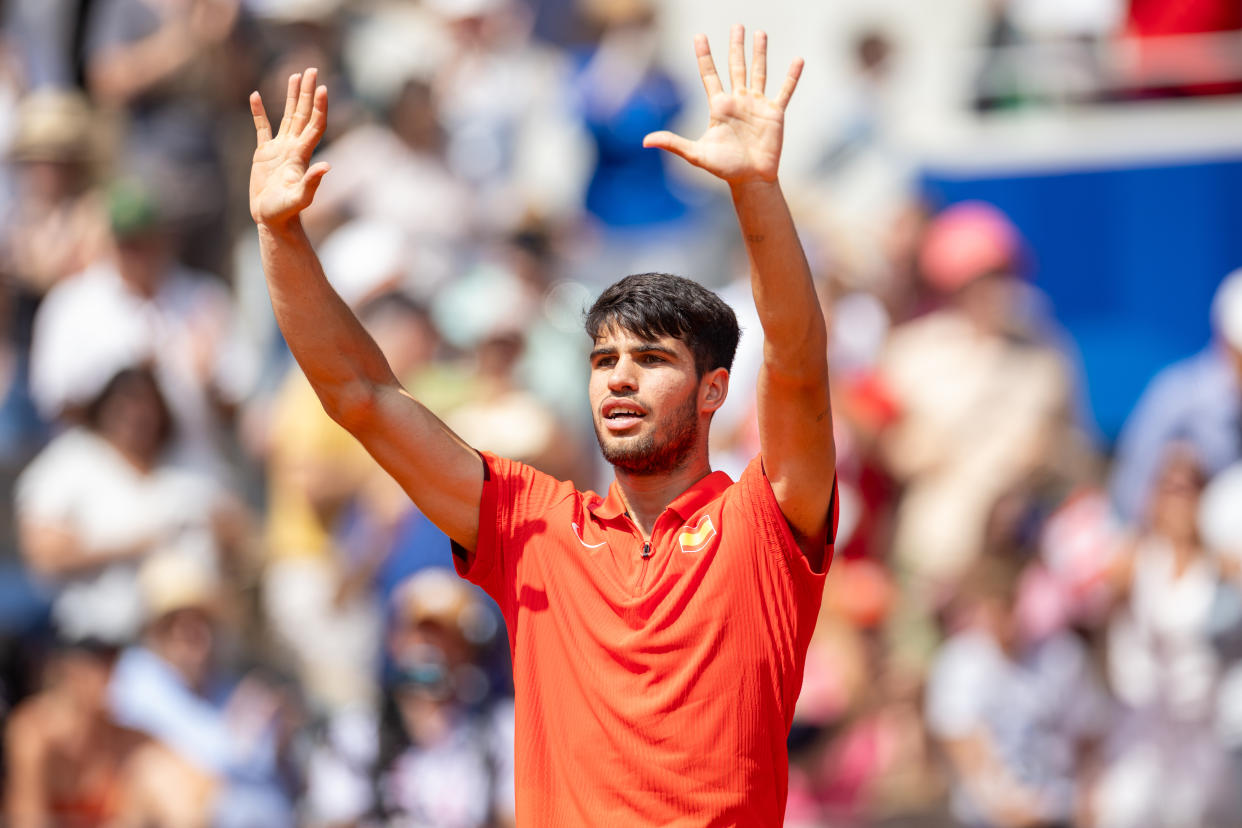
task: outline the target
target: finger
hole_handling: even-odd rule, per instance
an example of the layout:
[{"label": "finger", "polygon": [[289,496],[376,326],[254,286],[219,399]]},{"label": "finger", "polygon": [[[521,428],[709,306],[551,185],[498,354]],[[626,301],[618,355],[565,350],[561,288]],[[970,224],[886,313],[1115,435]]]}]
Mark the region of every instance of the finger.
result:
[{"label": "finger", "polygon": [[795,58],[791,65],[782,85],[780,92],[776,101],[777,105],[782,109],[786,108],[793,93],[796,87],[804,65],[803,58]]},{"label": "finger", "polygon": [[647,148],[656,148],[666,150],[692,163],[696,163],[697,153],[694,142],[668,131],[657,131],[644,136],[643,146]]},{"label": "finger", "polygon": [[265,111],[259,91],[251,92],[249,100],[257,137],[257,144],[261,145],[272,138],[271,126]]},{"label": "finger", "polygon": [[326,128],[328,98],[326,86],[320,85],[314,91],[312,112],[306,128],[301,135],[300,140],[308,155],[322,137]]},{"label": "finger", "polygon": [[750,88],[761,95],[765,94],[766,78],[766,61],[767,37],[765,32],[757,31],[754,36],[750,84]]},{"label": "finger", "polygon": [[723,87],[715,66],[706,35],[700,34],[695,36],[695,49],[702,83],[709,98],[717,94],[723,93]]},{"label": "finger", "polygon": [[731,27],[730,34],[729,61],[729,70],[731,78],[731,91],[736,93],[746,87],[746,75],[744,45],[744,27],[740,24],[735,24]]},{"label": "finger", "polygon": [[301,134],[309,120],[312,112],[314,93],[316,86],[317,72],[316,68],[308,68],[302,76],[299,94],[291,127],[295,135]]},{"label": "finger", "polygon": [[294,73],[288,80],[286,101],[282,115],[282,119],[278,130],[278,134],[285,134],[292,120],[294,111],[296,107],[297,96],[300,87],[301,73]]},{"label": "finger", "polygon": [[302,178],[302,182],[304,196],[303,203],[309,205],[313,198],[324,176],[330,169],[330,165],[326,162],[319,162],[309,168]]}]

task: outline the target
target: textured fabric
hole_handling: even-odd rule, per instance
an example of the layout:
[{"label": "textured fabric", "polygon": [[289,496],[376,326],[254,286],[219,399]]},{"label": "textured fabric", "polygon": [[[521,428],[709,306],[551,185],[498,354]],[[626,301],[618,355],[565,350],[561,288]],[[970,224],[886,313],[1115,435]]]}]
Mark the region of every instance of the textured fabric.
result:
[{"label": "textured fabric", "polygon": [[710,474],[676,499],[654,525],[649,558],[643,560],[643,538],[625,512],[615,483],[605,500],[517,463],[487,454],[477,550],[458,570],[496,598],[506,619],[513,658],[516,696],[516,795],[519,826],[780,826],[789,778],[786,739],[802,677],[803,663],[820,604],[825,575],[813,572],[796,544],[757,457],[735,485],[723,471]]}]

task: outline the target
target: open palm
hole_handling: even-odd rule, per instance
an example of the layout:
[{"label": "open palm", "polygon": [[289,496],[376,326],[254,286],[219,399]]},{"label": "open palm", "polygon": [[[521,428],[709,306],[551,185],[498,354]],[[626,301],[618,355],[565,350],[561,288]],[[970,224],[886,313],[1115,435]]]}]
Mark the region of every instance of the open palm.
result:
[{"label": "open palm", "polygon": [[709,126],[701,137],[693,141],[666,131],[651,133],[644,138],[644,146],[665,149],[731,183],[759,180],[771,181],[776,180],[783,138],[784,113],[802,70],[803,62],[799,58],[793,62],[775,99],[765,97],[767,35],[762,31],[755,33],[749,83],[745,59],[744,28],[735,24],[731,29],[729,59],[731,92],[726,92],[718,75],[706,36],[696,35],[695,46],[700,74],[709,102]]},{"label": "open palm", "polygon": [[316,87],[317,70],[313,68],[290,76],[284,113],[278,130],[274,137],[259,92],[252,93],[250,103],[256,129],[257,145],[253,158],[249,190],[251,216],[257,223],[275,226],[285,225],[310,204],[322,178],[329,168],[325,162],[309,166],[310,157],[326,129],[327,91],[323,86]]}]

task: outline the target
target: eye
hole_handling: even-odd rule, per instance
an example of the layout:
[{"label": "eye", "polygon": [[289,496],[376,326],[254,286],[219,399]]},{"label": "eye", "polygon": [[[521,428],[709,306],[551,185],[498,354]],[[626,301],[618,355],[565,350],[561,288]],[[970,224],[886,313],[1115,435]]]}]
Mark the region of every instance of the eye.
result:
[{"label": "eye", "polygon": [[645,364],[656,364],[666,362],[666,359],[660,355],[652,353],[643,355],[640,359],[641,362]]},{"label": "eye", "polygon": [[594,369],[604,369],[612,367],[616,361],[616,356],[602,356],[595,359],[592,365]]}]

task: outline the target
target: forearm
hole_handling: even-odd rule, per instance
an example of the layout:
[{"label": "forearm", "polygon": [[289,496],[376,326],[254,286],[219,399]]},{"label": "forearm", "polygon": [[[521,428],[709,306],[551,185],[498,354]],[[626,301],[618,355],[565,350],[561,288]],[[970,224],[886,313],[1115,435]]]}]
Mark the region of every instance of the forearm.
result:
[{"label": "forearm", "polygon": [[198,45],[188,26],[179,20],[173,20],[145,38],[128,45],[113,48],[91,61],[89,76],[92,92],[103,100],[116,104],[124,104],[175,72],[195,57],[198,52]]},{"label": "forearm", "polygon": [[147,553],[155,544],[155,538],[136,539],[122,545],[104,546],[87,546],[76,531],[23,518],[19,523],[19,539],[24,559],[32,571],[43,577],[53,579],[66,579],[117,562],[135,559]]},{"label": "forearm", "polygon": [[753,181],[731,185],[732,197],[749,260],[753,295],[765,338],[765,366],[787,378],[822,381],[826,374],[826,328],[806,257],[798,237],[790,211],[777,181]]},{"label": "forearm", "polygon": [[299,220],[295,219],[282,226],[260,224],[258,228],[262,261],[277,322],[293,355],[330,415],[339,421],[349,418],[354,409],[368,404],[374,390],[382,386],[395,386],[397,381],[380,349],[349,308],[329,284]]}]

